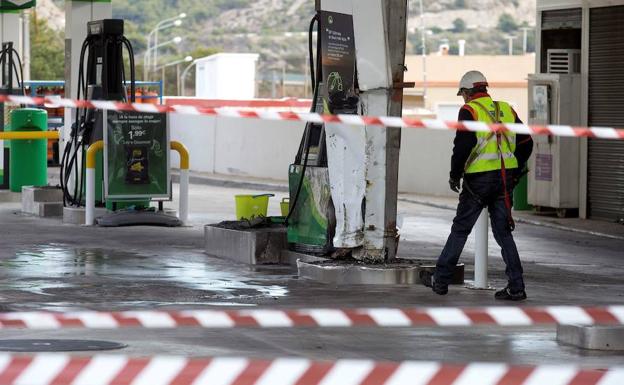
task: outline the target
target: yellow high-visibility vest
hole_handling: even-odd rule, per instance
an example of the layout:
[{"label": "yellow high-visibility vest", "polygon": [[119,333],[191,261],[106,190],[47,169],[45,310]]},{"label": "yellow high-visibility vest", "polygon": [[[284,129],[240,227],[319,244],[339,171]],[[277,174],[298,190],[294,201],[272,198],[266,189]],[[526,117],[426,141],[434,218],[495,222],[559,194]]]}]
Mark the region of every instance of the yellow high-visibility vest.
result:
[{"label": "yellow high-visibility vest", "polygon": [[[476,132],[477,142],[466,164],[465,173],[467,174],[499,170],[501,169],[501,153],[504,160],[505,168],[510,169],[518,168],[518,161],[514,154],[516,147],[516,137],[515,133],[509,132],[502,133],[500,139],[500,149],[498,139],[496,134],[492,132]],[[482,97],[467,103],[476,113],[478,121],[489,123],[515,123],[515,115],[511,106],[505,102],[498,102],[498,121],[497,118],[497,110],[495,102],[489,97]]]}]

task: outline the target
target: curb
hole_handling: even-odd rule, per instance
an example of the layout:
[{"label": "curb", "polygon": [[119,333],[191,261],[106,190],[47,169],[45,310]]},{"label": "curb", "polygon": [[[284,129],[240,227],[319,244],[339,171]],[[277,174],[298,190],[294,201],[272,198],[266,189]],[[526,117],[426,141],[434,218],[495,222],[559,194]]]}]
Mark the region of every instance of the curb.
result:
[{"label": "curb", "polygon": [[[289,192],[288,186],[281,184],[273,184],[257,182],[249,182],[206,177],[194,175],[190,175],[190,183],[195,184],[218,187],[247,189],[256,190],[264,190],[278,192]],[[515,217],[516,221],[520,223],[559,230],[611,239],[618,240],[624,240],[624,236],[620,236],[580,229],[519,217]],[[455,211],[457,206],[438,203],[434,203],[429,201],[416,199],[399,198],[398,201],[408,203],[417,204],[440,209]],[[172,182],[179,182],[179,174],[176,172],[172,172]]]},{"label": "curb", "polygon": [[[617,240],[624,240],[624,236],[613,235],[570,227],[550,223],[541,221],[524,218],[516,216],[515,221],[519,223],[527,224],[542,227],[565,231],[582,234]],[[414,199],[399,198],[398,200],[403,202],[417,204],[435,208],[456,211],[456,206],[449,205]]]},{"label": "curb", "polygon": [[[189,179],[190,183],[199,185],[230,188],[235,188],[257,190],[264,190],[276,192],[288,192],[289,190],[287,185],[281,184],[273,184],[258,182],[249,182],[237,180],[230,180],[200,176],[191,174]],[[171,173],[172,182],[179,183],[179,174],[177,171]]]}]

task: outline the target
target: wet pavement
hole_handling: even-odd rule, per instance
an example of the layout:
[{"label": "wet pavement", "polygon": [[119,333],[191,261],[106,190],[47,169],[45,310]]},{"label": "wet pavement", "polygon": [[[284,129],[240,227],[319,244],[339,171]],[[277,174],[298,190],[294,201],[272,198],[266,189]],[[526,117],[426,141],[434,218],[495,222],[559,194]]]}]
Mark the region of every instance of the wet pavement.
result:
[{"label": "wet pavement", "polygon": [[[44,310],[48,311],[217,308],[351,307],[406,306],[469,306],[496,305],[492,291],[476,291],[454,286],[449,295],[443,298],[420,286],[330,286],[299,279],[292,268],[284,266],[252,267],[210,257],[203,252],[203,224],[232,219],[233,195],[247,191],[211,186],[192,186],[191,228],[90,228],[60,224],[59,220],[34,218],[19,214],[19,204],[0,203],[0,305],[4,311]],[[137,355],[172,354],[200,356],[241,355],[255,358],[300,356],[318,359],[365,358],[384,360],[418,359],[463,362],[478,360],[528,364],[576,362],[586,365],[599,366],[624,362],[624,353],[591,352],[560,345],[556,342],[554,328],[513,328],[482,327],[466,329],[443,329],[251,330],[240,329],[221,331],[193,329],[158,331],[154,330],[0,331],[0,339],[29,338],[73,338],[118,341],[129,346],[120,353]],[[624,297],[624,241],[525,224],[518,227],[516,237],[525,268],[530,305],[623,304]],[[447,238],[453,211],[401,201],[401,258],[435,259]],[[496,244],[490,239],[491,282],[500,288],[504,284],[503,266]],[[462,260],[467,264],[467,277],[471,276],[474,245],[470,239]],[[277,213],[277,198],[270,209]]]}]

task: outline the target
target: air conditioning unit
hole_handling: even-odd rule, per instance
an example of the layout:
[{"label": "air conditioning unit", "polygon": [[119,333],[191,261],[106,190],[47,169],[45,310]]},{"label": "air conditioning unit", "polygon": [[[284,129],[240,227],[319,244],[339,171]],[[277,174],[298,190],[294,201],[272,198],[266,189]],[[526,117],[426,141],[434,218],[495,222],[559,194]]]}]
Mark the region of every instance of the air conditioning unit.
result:
[{"label": "air conditioning unit", "polygon": [[581,73],[581,50],[577,49],[547,49],[548,73],[557,74],[566,74]]}]

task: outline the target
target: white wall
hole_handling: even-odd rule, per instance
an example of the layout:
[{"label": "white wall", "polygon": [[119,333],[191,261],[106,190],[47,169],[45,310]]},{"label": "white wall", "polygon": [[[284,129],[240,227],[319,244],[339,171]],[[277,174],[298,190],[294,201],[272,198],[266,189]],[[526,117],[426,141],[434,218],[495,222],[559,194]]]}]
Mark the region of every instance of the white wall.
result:
[{"label": "white wall", "polygon": [[[169,114],[169,123],[171,130],[171,140],[179,141],[187,147],[190,154],[191,168],[193,171],[214,173],[215,147],[216,119],[208,116],[199,116],[175,114]],[[176,152],[172,152],[171,165],[175,168],[179,168],[179,157]]]},{"label": "white wall", "polygon": [[[191,170],[200,172],[273,179],[278,180],[287,180],[288,174],[288,167],[294,160],[305,125],[298,122],[276,122],[246,119],[220,118],[172,114],[170,117],[171,139],[179,141],[189,148],[191,160]],[[177,167],[179,160],[176,154],[172,159],[172,166]]]},{"label": "white wall", "polygon": [[402,136],[399,177],[399,191],[419,194],[439,196],[453,196],[453,193],[449,190],[448,183],[450,168],[450,160],[455,133],[448,131],[435,131],[419,129],[403,129]]},{"label": "white wall", "polygon": [[[189,148],[191,160],[191,170],[200,172],[239,176],[248,176],[286,181],[288,174],[288,166],[293,162],[303,134],[304,124],[299,122],[269,121],[246,119],[220,118],[170,114],[171,138],[181,142]],[[418,129],[404,129],[402,137],[399,190],[405,192],[442,196],[452,196],[448,186],[448,177],[454,132],[430,131]],[[172,157],[172,165],[178,168],[179,158],[175,153]]]},{"label": "white wall", "polygon": [[256,63],[260,55],[255,54],[246,54],[220,53],[197,60],[196,83],[196,96],[201,98],[212,99],[245,100],[253,99],[255,96]]}]

